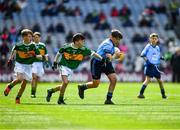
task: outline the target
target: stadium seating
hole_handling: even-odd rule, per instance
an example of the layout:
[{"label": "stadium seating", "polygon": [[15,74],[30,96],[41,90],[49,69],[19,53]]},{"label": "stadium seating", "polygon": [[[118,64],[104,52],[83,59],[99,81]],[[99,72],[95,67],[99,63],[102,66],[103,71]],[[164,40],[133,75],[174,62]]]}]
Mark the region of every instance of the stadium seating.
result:
[{"label": "stadium seating", "polygon": [[[52,44],[48,47],[51,57],[54,57],[53,50],[59,44],[63,45],[66,41],[66,36],[71,29],[74,32],[82,32],[87,31],[92,35],[92,40],[87,40],[87,46],[95,50],[100,43],[104,38],[108,37],[110,30],[94,30],[94,24],[84,24],[84,19],[86,15],[94,10],[100,11],[103,10],[107,18],[108,23],[110,23],[111,28],[116,28],[123,32],[124,36],[123,42],[127,43],[129,50],[128,54],[132,56],[132,62],[136,57],[136,53],[135,48],[137,48],[139,54],[143,46],[144,48],[145,43],[141,44],[135,44],[131,42],[131,40],[135,32],[144,33],[149,34],[153,32],[157,32],[160,36],[166,39],[170,37],[174,37],[177,42],[180,43],[176,36],[173,30],[167,31],[164,30],[164,26],[168,21],[167,17],[163,14],[155,14],[154,19],[155,23],[157,23],[158,27],[150,27],[152,28],[144,27],[142,28],[138,27],[138,20],[141,14],[145,7],[152,2],[148,0],[136,0],[136,2],[133,0],[112,0],[108,3],[104,3],[102,4],[97,1],[99,0],[70,0],[66,3],[64,3],[65,7],[74,9],[77,6],[79,6],[82,12],[82,16],[67,16],[63,13],[59,12],[57,16],[46,16],[42,17],[40,12],[45,6],[45,2],[38,2],[38,0],[27,0],[28,5],[19,13],[14,13],[13,15],[14,17],[13,22],[18,30],[23,24],[24,27],[31,28],[35,23],[39,23],[42,32],[43,38],[42,40],[45,41],[47,33],[46,31],[47,27],[51,24],[56,25],[59,21],[63,23],[65,28],[65,34],[61,33],[56,33],[52,34]],[[122,21],[117,17],[111,17],[110,14],[111,9],[114,5],[118,10],[124,5],[122,4],[126,4],[131,10],[132,14],[130,18],[134,24],[134,27],[122,27]],[[1,31],[4,25],[2,15],[0,12],[0,26]],[[9,28],[12,24],[12,22],[6,19],[6,24]],[[161,0],[151,1],[156,4]],[[123,66],[126,67],[126,65]],[[57,3],[58,5],[58,0]]]}]

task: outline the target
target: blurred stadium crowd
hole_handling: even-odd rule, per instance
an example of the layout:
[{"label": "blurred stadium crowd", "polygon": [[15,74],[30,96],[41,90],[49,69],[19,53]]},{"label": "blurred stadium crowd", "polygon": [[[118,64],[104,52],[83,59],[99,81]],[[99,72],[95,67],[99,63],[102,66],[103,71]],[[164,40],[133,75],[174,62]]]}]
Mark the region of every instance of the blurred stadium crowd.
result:
[{"label": "blurred stadium crowd", "polygon": [[[125,60],[120,64],[115,64],[117,73],[126,72],[133,72],[142,73],[143,67],[143,59],[138,56],[148,41],[148,35],[153,32],[157,33],[160,37],[159,44],[167,61],[162,63],[161,69],[166,73],[170,73],[174,71],[180,73],[180,49],[177,47],[180,46],[180,0],[135,0],[137,1],[131,0],[0,0],[0,72],[4,73],[9,71],[6,63],[10,52],[13,45],[20,40],[20,33],[23,28],[30,28],[33,32],[37,31],[42,33],[42,42],[46,43],[50,59],[52,60],[57,51],[64,43],[71,42],[72,35],[77,32],[83,32],[86,38],[86,46],[92,49],[96,50],[101,41],[109,35],[111,29],[116,28],[120,30],[123,33],[124,37],[119,47],[126,55]],[[82,72],[89,71],[89,60],[87,60],[75,71]],[[48,67],[46,71],[51,70]]]}]

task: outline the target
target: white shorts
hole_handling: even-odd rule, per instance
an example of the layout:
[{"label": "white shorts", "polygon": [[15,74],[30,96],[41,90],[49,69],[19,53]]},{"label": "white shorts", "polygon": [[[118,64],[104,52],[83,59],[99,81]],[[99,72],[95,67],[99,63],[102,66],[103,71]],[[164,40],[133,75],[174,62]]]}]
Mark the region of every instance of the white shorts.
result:
[{"label": "white shorts", "polygon": [[16,62],[15,61],[15,65],[14,70],[16,77],[18,72],[19,73],[23,74],[24,78],[25,79],[30,81],[32,78],[32,64],[28,65],[27,64],[23,64]]},{"label": "white shorts", "polygon": [[72,69],[69,68],[65,66],[60,65],[62,66],[59,67],[59,71],[60,75],[64,75],[68,77],[68,81],[69,80],[73,73]]},{"label": "white shorts", "polygon": [[32,65],[32,73],[36,74],[38,77],[42,77],[44,75],[44,71],[43,64],[42,62],[34,62]]}]

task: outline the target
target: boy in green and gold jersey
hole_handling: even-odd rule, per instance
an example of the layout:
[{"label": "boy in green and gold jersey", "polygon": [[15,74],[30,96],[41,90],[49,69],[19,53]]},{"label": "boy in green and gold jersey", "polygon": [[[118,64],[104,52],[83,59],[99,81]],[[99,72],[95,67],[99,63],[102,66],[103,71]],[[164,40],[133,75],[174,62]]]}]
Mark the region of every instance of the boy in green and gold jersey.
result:
[{"label": "boy in green and gold jersey", "polygon": [[[59,71],[61,75],[62,80],[62,84],[54,88],[48,89],[47,91],[47,95],[46,99],[48,103],[49,102],[51,97],[54,92],[60,91],[60,93],[59,98],[57,103],[60,104],[65,104],[64,99],[64,94],[67,86],[69,82],[69,77],[73,72],[74,68],[75,70],[83,60],[85,56],[89,56],[91,55],[99,59],[104,60],[102,57],[93,51],[92,51],[84,46],[84,42],[85,38],[81,33],[76,33],[73,37],[73,41],[71,44],[67,44],[65,45],[61,48],[59,50],[55,57],[53,65],[53,67],[51,68],[55,69],[59,66]],[[58,59],[60,56],[60,55],[62,56],[60,61],[58,64]]]},{"label": "boy in green and gold jersey", "polygon": [[13,60],[14,57],[15,59],[15,65],[14,69],[16,76],[16,80],[15,78],[12,82],[8,84],[4,92],[4,95],[7,97],[10,91],[16,84],[21,83],[21,88],[20,88],[18,93],[16,97],[16,104],[20,104],[20,98],[22,95],[25,89],[27,82],[27,80],[31,80],[32,76],[32,64],[34,61],[35,56],[37,58],[42,59],[42,57],[39,52],[37,48],[36,50],[35,44],[32,43],[32,38],[33,34],[31,30],[27,29],[23,29],[21,32],[21,34],[23,41],[19,43],[18,43],[13,47],[8,63]]},{"label": "boy in green and gold jersey", "polygon": [[32,78],[31,87],[32,85],[31,92],[31,98],[35,98],[36,96],[37,83],[40,77],[42,77],[44,73],[43,63],[44,61],[48,61],[48,56],[46,47],[44,43],[40,42],[41,38],[41,34],[39,32],[35,32],[33,35],[33,40],[36,47],[39,51],[41,56],[45,59],[41,60],[37,58],[35,58],[34,63],[32,65]]}]

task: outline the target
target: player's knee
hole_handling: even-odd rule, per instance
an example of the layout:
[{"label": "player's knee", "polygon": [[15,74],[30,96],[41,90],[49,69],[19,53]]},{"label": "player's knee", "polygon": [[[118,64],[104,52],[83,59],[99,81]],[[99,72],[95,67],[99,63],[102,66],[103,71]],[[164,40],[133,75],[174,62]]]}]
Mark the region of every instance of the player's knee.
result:
[{"label": "player's knee", "polygon": [[63,85],[66,86],[68,85],[69,81],[63,81]]},{"label": "player's knee", "polygon": [[33,76],[33,80],[38,80],[38,77],[37,76]]},{"label": "player's knee", "polygon": [[159,84],[162,84],[163,83],[162,80],[159,79],[157,80]]},{"label": "player's knee", "polygon": [[112,77],[111,79],[110,77],[110,82],[114,84],[117,82],[117,78],[116,77]]},{"label": "player's knee", "polygon": [[18,79],[19,81],[23,81],[24,79],[24,77],[23,76],[19,76]]},{"label": "player's knee", "polygon": [[93,88],[97,88],[98,87],[100,82],[93,82]]}]

